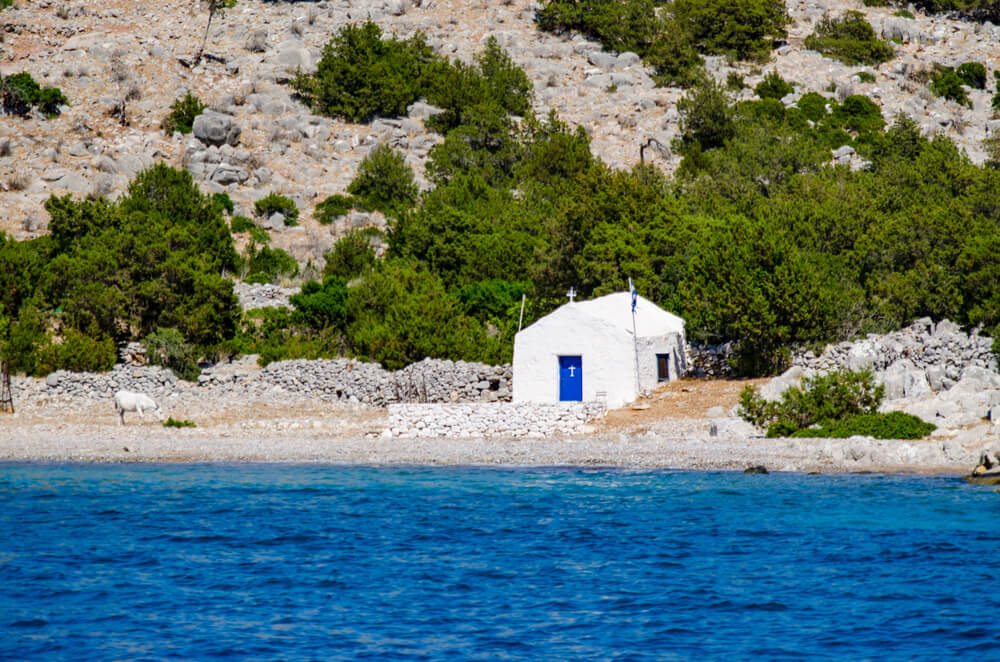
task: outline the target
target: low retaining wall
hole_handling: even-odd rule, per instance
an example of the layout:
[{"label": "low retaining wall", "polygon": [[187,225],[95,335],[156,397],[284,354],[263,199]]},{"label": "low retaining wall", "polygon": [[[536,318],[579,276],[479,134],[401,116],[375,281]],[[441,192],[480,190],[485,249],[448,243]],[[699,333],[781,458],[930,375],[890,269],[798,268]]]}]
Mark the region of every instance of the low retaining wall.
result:
[{"label": "low retaining wall", "polygon": [[589,431],[588,422],[604,417],[605,407],[599,403],[556,403],[550,404],[526,403],[460,404],[401,404],[389,406],[390,427],[382,434],[395,437],[548,437],[554,435],[580,434]]},{"label": "low retaining wall", "polygon": [[267,397],[279,400],[286,393],[329,401],[340,401],[380,406],[396,403],[498,402],[511,400],[511,366],[491,366],[485,364],[426,359],[395,372],[385,370],[378,364],[346,359],[324,360],[293,360],[274,362],[260,369],[250,356],[240,361],[221,364],[205,369],[196,383],[180,382],[170,371],[156,366],[134,366],[119,364],[107,373],[80,373],[58,371],[42,379],[14,378],[15,398],[41,394],[96,399],[108,398],[119,389],[140,392],[156,398],[192,391],[214,398]]}]

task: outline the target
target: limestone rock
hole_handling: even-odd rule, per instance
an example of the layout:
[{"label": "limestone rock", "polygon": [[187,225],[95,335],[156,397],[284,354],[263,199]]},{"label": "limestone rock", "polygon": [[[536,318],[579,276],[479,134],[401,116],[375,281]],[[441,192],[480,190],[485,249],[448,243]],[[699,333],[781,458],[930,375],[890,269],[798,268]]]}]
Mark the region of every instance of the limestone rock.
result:
[{"label": "limestone rock", "polygon": [[195,118],[193,124],[193,132],[196,138],[209,145],[221,145],[225,144],[234,145],[239,143],[241,129],[231,116],[226,115],[212,111],[206,110]]}]

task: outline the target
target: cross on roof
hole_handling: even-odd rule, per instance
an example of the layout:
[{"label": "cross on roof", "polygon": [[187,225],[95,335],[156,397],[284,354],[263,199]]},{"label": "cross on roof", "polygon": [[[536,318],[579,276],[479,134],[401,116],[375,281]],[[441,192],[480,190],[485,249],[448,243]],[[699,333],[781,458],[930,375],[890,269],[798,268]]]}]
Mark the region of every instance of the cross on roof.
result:
[{"label": "cross on roof", "polygon": [[569,302],[572,303],[577,295],[574,288],[572,286],[566,294],[566,295],[569,299]]}]

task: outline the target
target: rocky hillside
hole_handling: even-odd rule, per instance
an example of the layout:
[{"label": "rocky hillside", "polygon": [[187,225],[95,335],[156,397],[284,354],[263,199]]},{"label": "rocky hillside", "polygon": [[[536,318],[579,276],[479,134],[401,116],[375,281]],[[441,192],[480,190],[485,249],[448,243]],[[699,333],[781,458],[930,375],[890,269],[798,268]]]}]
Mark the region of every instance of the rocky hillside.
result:
[{"label": "rocky hillside", "polygon": [[[15,0],[14,7],[1,13],[0,74],[27,72],[43,85],[61,88],[71,104],[55,119],[0,117],[0,229],[20,239],[45,233],[48,218],[42,204],[52,194],[117,196],[135,173],[158,160],[188,168],[206,192],[227,191],[241,213],[249,215],[253,202],[273,192],[291,197],[302,211],[300,226],[270,228],[274,245],[288,249],[299,261],[321,261],[323,253],[348,226],[380,225],[382,217],[355,212],[333,225],[321,226],[310,217],[315,203],[346,188],[365,154],[383,141],[403,150],[420,178],[428,150],[441,138],[423,127],[426,107],[415,103],[408,118],[360,125],[313,116],[284,83],[297,68],[314,69],[322,47],[341,26],[370,19],[403,38],[422,30],[437,53],[468,60],[493,35],[533,80],[537,112],[553,109],[568,123],[585,127],[601,160],[624,169],[639,161],[639,146],[652,136],[667,145],[677,134],[679,88],[656,88],[635,54],[609,55],[581,36],[545,34],[534,25],[537,0],[328,0],[305,3],[243,0],[212,23],[204,60],[190,68],[208,21],[208,12],[200,2],[163,5],[110,0]],[[893,16],[893,10],[837,0],[789,0],[789,39],[765,65],[732,65],[719,58],[708,58],[708,71],[721,79],[736,70],[751,87],[772,69],[796,84],[795,97],[812,90],[832,96],[862,93],[879,102],[887,120],[901,110],[914,118],[926,132],[941,132],[953,138],[976,161],[983,161],[982,139],[1000,127],[990,108],[991,92],[971,90],[972,109],[936,97],[912,75],[936,62],[952,67],[966,61],[982,62],[991,70],[1000,67],[997,26],[918,15],[912,20]],[[850,8],[863,11],[878,33],[895,41],[896,57],[877,69],[874,82],[862,82],[857,74],[867,68],[845,65],[804,48],[803,41],[824,14],[839,15]],[[214,119],[212,129],[229,141],[217,146],[179,134],[167,135],[158,128],[172,102],[190,90],[223,116]],[[646,156],[668,171],[676,167],[678,159],[666,151]],[[128,126],[109,113],[124,100]]]}]

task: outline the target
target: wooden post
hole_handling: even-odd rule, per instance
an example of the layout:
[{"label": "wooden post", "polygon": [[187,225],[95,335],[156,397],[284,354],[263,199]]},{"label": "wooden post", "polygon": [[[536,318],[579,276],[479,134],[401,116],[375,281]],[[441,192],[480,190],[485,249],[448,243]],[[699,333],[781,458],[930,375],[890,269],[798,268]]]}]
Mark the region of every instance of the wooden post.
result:
[{"label": "wooden post", "polygon": [[14,409],[8,364],[0,359],[0,412],[5,413],[14,413]]}]

